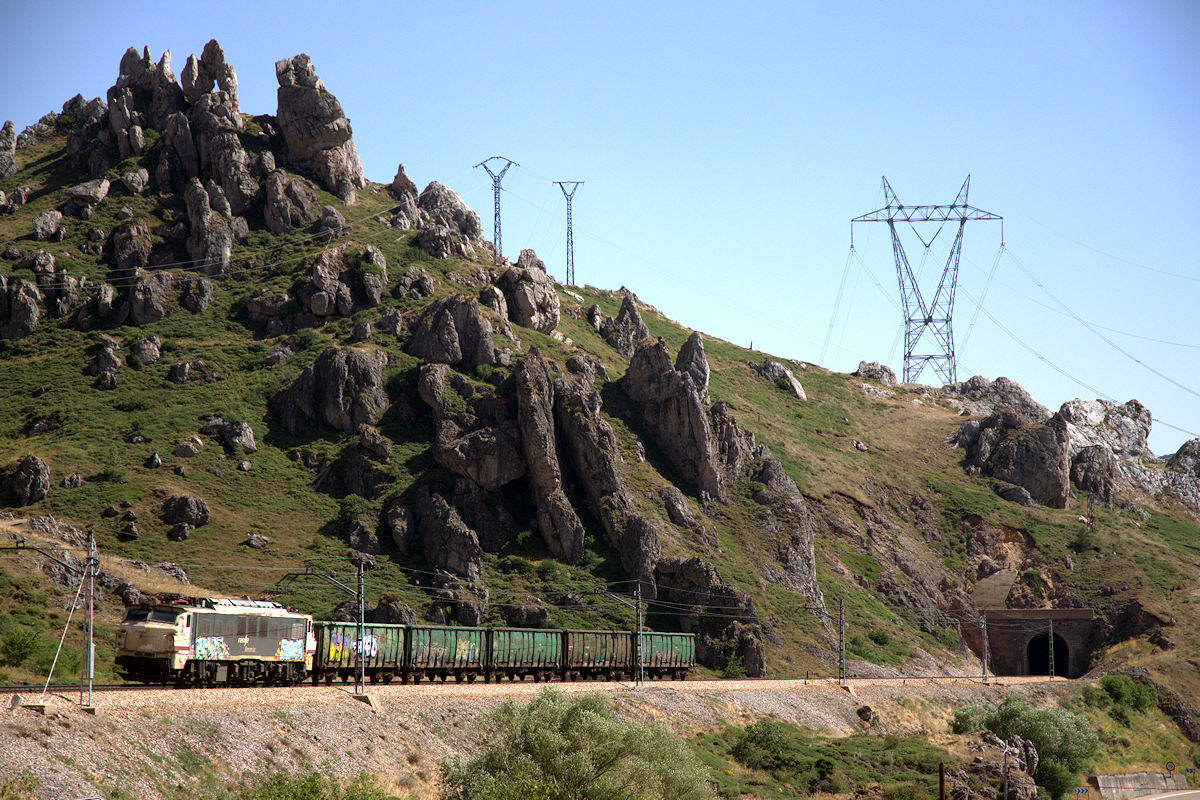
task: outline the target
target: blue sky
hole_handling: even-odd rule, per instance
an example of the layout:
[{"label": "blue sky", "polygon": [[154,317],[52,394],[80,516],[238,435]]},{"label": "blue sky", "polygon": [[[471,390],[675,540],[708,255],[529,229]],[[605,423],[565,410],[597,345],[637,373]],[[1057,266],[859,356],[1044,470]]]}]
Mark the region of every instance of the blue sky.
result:
[{"label": "blue sky", "polygon": [[[515,160],[502,199],[505,255],[533,246],[558,278],[565,278],[565,203],[553,180],[584,180],[574,204],[577,281],[604,288],[627,286],[672,318],[714,336],[848,372],[862,359],[884,361],[901,372],[899,293],[886,226],[855,226],[856,258],[848,261],[851,218],[884,205],[879,179],[885,174],[904,203],[950,203],[968,173],[971,204],[1004,216],[1006,247],[979,314],[975,312],[1001,241],[996,223],[968,224],[955,318],[960,380],[975,374],[1016,379],[1051,410],[1073,398],[1139,399],[1155,414],[1150,446],[1161,455],[1200,433],[1200,268],[1194,214],[1200,195],[1200,6],[1193,2],[940,4],[733,4],[387,3],[190,4],[9,2],[0,41],[0,116],[23,128],[74,94],[104,96],[127,46],[173,51],[175,73],[213,37],[237,71],[243,111],[275,113],[274,61],[305,51],[350,118],[368,178],[386,183],[401,161],[419,186],[438,179],[460,192],[492,230],[490,179],[471,165],[497,153]],[[932,247],[921,287],[932,295],[951,230]],[[914,267],[921,263],[921,245],[910,233],[904,242]]]}]

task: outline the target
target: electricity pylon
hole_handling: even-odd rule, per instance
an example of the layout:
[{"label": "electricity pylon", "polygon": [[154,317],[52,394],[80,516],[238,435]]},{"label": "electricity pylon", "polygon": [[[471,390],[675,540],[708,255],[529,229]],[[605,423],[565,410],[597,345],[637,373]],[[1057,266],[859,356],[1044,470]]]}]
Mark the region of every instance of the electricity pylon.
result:
[{"label": "electricity pylon", "polygon": [[[502,257],[501,248],[501,223],[500,202],[501,182],[505,174],[511,166],[520,166],[519,164],[501,156],[493,156],[475,165],[476,168],[482,166],[491,177],[494,191],[494,235],[493,242],[495,250],[495,262]],[[498,172],[494,172],[488,163],[492,161],[504,161],[504,165]]]},{"label": "electricity pylon", "polygon": [[[890,230],[905,322],[903,381],[914,383],[928,363],[945,383],[955,383],[956,369],[952,319],[965,222],[977,220],[1001,220],[1001,242],[1003,246],[1003,217],[971,206],[967,202],[970,178],[968,174],[953,204],[947,205],[928,205],[906,206],[901,204],[885,176],[882,181],[886,202],[885,207],[851,219],[851,246],[853,250],[853,222],[887,222]],[[909,263],[896,228],[896,221],[909,224],[928,251],[943,226],[948,222],[958,221],[958,228],[932,302],[927,304]],[[938,231],[926,242],[913,223],[939,223]],[[918,353],[918,347],[927,331],[932,334],[938,352]]]},{"label": "electricity pylon", "polygon": [[[554,183],[559,186],[566,200],[567,220],[566,285],[575,285],[575,276],[573,246],[572,205],[573,196],[578,187],[584,183],[583,181],[555,181]],[[567,188],[568,184],[571,187],[569,193]]]}]

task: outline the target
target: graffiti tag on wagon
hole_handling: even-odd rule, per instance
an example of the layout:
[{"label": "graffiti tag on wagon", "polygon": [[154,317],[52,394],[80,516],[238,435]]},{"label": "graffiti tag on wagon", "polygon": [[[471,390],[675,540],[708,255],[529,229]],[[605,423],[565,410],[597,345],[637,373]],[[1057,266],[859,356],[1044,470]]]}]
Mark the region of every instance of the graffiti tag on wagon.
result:
[{"label": "graffiti tag on wagon", "polygon": [[197,657],[203,659],[228,659],[230,654],[227,644],[222,636],[215,636],[213,637],[197,637],[195,649]]},{"label": "graffiti tag on wagon", "polygon": [[379,647],[378,635],[368,634],[364,636],[362,642],[349,634],[333,633],[330,638],[329,659],[334,662],[352,658],[360,655],[365,658],[372,658],[377,655]]},{"label": "graffiti tag on wagon", "polygon": [[465,663],[475,662],[477,655],[477,645],[475,641],[468,639],[460,639],[457,644],[456,653],[456,663]]},{"label": "graffiti tag on wagon", "polygon": [[277,650],[275,655],[276,659],[283,661],[300,661],[304,659],[304,639],[282,639]]}]

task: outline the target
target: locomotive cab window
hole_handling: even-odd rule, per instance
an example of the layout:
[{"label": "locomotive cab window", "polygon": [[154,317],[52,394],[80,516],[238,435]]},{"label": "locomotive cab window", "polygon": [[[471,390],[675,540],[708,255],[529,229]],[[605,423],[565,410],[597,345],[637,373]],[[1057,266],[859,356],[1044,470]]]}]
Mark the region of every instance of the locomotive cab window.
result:
[{"label": "locomotive cab window", "polygon": [[174,624],[180,616],[180,612],[165,610],[142,608],[132,608],[127,610],[123,622],[152,622]]}]

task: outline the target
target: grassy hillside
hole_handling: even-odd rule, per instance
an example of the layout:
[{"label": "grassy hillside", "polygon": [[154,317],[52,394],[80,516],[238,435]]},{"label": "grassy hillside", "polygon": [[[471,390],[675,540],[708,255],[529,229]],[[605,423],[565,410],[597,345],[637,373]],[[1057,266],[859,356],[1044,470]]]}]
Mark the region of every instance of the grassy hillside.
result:
[{"label": "grassy hillside", "polygon": [[[416,245],[414,231],[397,231],[377,220],[395,204],[382,186],[370,185],[351,207],[320,191],[320,202],[340,206],[348,225],[340,240],[378,246],[386,256],[390,290],[411,265],[435,278],[433,298],[393,300],[313,329],[271,339],[250,323],[244,306],[258,292],[293,290],[324,244],[305,231],[274,237],[252,212],[249,238],[236,248],[228,277],[217,282],[214,305],[198,315],[176,306],[158,323],[105,330],[127,347],[150,334],[162,340],[163,359],[141,370],[123,366],[114,391],[99,391],[84,372],[99,331],[79,331],[70,319],[46,319],[29,338],[0,341],[0,374],[5,413],[0,415],[0,468],[31,452],[51,464],[54,484],[47,498],[29,507],[8,509],[13,521],[46,514],[80,528],[94,526],[105,569],[155,589],[129,562],[175,562],[189,573],[192,594],[270,597],[324,617],[347,596],[317,580],[278,584],[285,573],[310,567],[350,574],[338,485],[317,487],[301,451],[333,459],[359,438],[325,429],[312,436],[290,437],[271,408],[272,401],[328,344],[352,345],[351,328],[395,305],[409,321],[430,301],[455,292],[473,293],[498,270],[489,261],[435,260]],[[1082,491],[1068,509],[1027,508],[1004,501],[960,466],[961,452],[945,443],[963,419],[941,399],[914,387],[867,393],[859,379],[809,364],[791,363],[809,398],[801,402],[747,366],[767,355],[705,336],[712,400],[727,402],[736,418],[778,457],[808,500],[817,531],[816,572],[830,612],[844,600],[850,658],[904,668],[920,649],[951,661],[968,656],[951,616],[921,631],[914,596],[934,607],[974,585],[964,549],[967,520],[1021,532],[1025,583],[1047,603],[1071,593],[1093,607],[1120,610],[1133,602],[1167,622],[1174,650],[1148,643],[1145,630],[1108,636],[1096,662],[1142,664],[1187,695],[1198,693],[1200,524],[1178,507],[1152,508],[1148,522],[1122,510],[1094,512],[1094,530],[1081,546]],[[629,363],[585,321],[588,306],[615,317],[622,296],[594,287],[560,287],[562,339],[516,327],[520,343],[561,364],[578,349],[596,355],[609,377],[597,387],[623,456],[622,476],[640,504],[662,512],[657,490],[677,484],[698,516],[715,531],[721,549],[709,553],[668,527],[663,555],[703,555],[722,577],[749,592],[764,620],[768,674],[828,673],[835,669],[833,621],[804,609],[802,599],[772,580],[763,567],[765,539],[749,480],[732,487],[730,504],[706,509],[642,429],[619,381]],[[20,173],[0,181],[0,192],[30,186],[30,201],[0,220],[0,248],[46,249],[69,274],[123,287],[106,250],[91,256],[85,247],[90,229],[112,230],[123,205],[150,225],[155,255],[188,268],[185,249],[161,233],[187,216],[177,198],[155,192],[125,197],[116,188],[87,221],[67,217],[62,242],[33,242],[32,219],[63,202],[63,188],[84,178],[70,166],[63,135],[19,151]],[[492,592],[486,621],[497,622],[505,605],[589,591],[628,578],[586,512],[587,553],[574,567],[553,559],[531,523],[533,509],[528,495],[514,487],[498,499],[516,524],[501,553],[484,555],[484,580]],[[405,341],[376,329],[372,344],[388,353],[385,379],[392,403],[377,425],[394,449],[369,517],[394,496],[411,497],[416,483],[447,478],[430,454],[434,427],[415,391],[421,362],[404,352]],[[33,630],[40,642],[21,658],[5,653],[0,680],[39,676],[74,587],[49,585],[31,553],[0,553],[0,640]],[[387,545],[368,577],[368,601],[395,596],[423,615],[430,599],[420,584],[431,570],[419,555],[401,557]],[[171,454],[210,415],[251,423],[260,447],[254,455],[226,454],[212,436],[195,459]],[[158,513],[164,498],[178,492],[202,497],[214,518],[183,542],[168,541]],[[589,600],[583,607],[551,608],[551,625],[628,626],[629,610],[606,599]],[[166,379],[171,363],[202,358],[220,379],[178,386]],[[691,331],[646,306],[641,315],[675,353]],[[466,369],[468,380],[512,392],[507,367]],[[102,605],[102,663],[120,609],[109,594]],[[101,515],[110,505],[136,516],[142,536],[125,542],[121,518]],[[264,355],[286,342],[297,354],[277,366],[264,365]],[[138,165],[155,172],[149,155],[117,163],[109,177]],[[33,273],[6,259],[0,275],[32,281]],[[669,610],[651,608],[650,624],[671,627]],[[244,546],[250,533],[271,538],[264,551]],[[85,479],[77,490],[58,486],[72,472]],[[163,468],[144,466],[153,452],[162,455]],[[249,134],[242,137],[252,157],[258,146]],[[30,434],[33,424],[48,420],[48,431]]]}]

